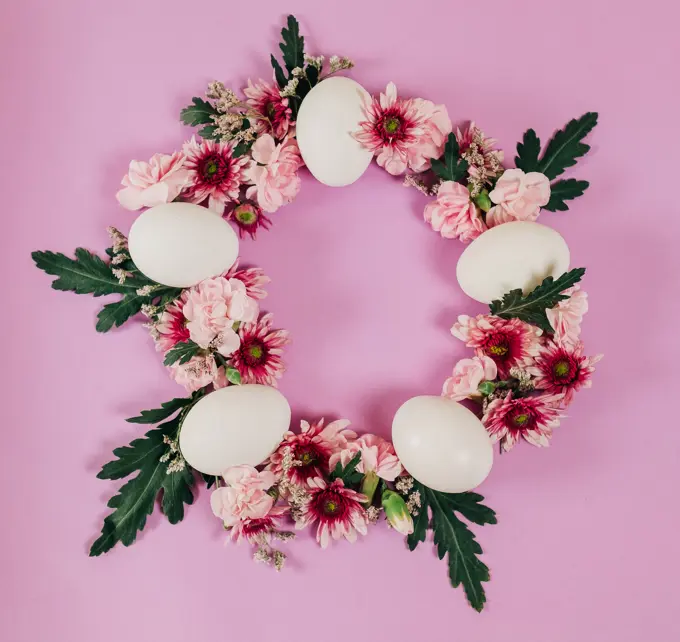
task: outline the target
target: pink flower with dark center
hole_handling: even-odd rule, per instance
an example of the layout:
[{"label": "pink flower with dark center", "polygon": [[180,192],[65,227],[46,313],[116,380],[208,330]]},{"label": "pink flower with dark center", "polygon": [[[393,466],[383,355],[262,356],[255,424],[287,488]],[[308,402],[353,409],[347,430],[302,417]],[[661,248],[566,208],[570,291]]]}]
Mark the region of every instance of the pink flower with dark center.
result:
[{"label": "pink flower with dark center", "polygon": [[451,181],[445,181],[439,187],[436,200],[427,204],[424,211],[424,218],[443,238],[459,238],[462,242],[467,243],[475,239],[487,229],[480,215],[480,211],[471,199],[469,190],[462,184]]},{"label": "pink flower with dark center", "polygon": [[227,279],[236,279],[242,282],[246,289],[246,293],[251,299],[260,300],[266,298],[267,293],[264,287],[272,280],[264,274],[264,269],[257,267],[239,269],[239,265],[240,259],[237,259],[232,266],[224,276]]},{"label": "pink flower with dark center", "polygon": [[301,421],[301,433],[297,434],[290,431],[286,432],[280,446],[271,456],[267,467],[279,478],[284,473],[282,463],[285,452],[289,449],[296,464],[288,472],[288,482],[298,486],[307,487],[309,480],[315,477],[326,477],[330,472],[329,462],[330,458],[335,452],[343,450],[347,447],[348,441],[356,439],[356,433],[348,429],[350,422],[346,420],[337,420],[324,427],[324,418],[310,425],[307,421]]},{"label": "pink flower with dark center", "polygon": [[157,322],[153,325],[154,333],[154,337],[157,349],[166,352],[180,342],[186,342],[190,337],[189,331],[187,327],[187,320],[183,312],[183,308],[188,296],[188,290],[184,290],[180,298],[169,304],[161,314]]},{"label": "pink flower with dark center", "polygon": [[402,174],[408,168],[418,172],[423,171],[429,167],[431,159],[438,157],[442,154],[446,138],[451,129],[451,123],[445,107],[420,99],[408,99],[398,98],[395,83],[389,83],[384,94],[378,97],[364,98],[363,111],[365,119],[359,123],[361,129],[352,135],[364,147],[372,151],[377,157],[378,164],[391,174],[396,175]]},{"label": "pink flower with dark center", "polygon": [[189,170],[189,184],[186,194],[186,198],[193,203],[201,203],[208,198],[208,207],[219,214],[223,214],[227,203],[238,199],[241,185],[245,182],[245,173],[251,161],[247,154],[238,158],[233,157],[233,143],[219,143],[213,140],[205,140],[198,142],[194,137],[184,145],[183,150],[186,157],[185,167]]},{"label": "pink flower with dark center", "polygon": [[292,111],[289,106],[289,101],[287,97],[282,97],[279,88],[260,80],[254,85],[249,78],[247,87],[242,90],[247,98],[247,103],[257,112],[263,116],[255,121],[260,131],[269,131],[278,139],[283,139],[288,132],[291,122]]},{"label": "pink flower with dark center", "polygon": [[267,230],[271,225],[271,220],[263,214],[262,209],[254,203],[238,203],[229,213],[227,217],[235,223],[238,229],[240,238],[244,238],[247,233],[254,241],[258,229],[261,228]]},{"label": "pink flower with dark center", "polygon": [[562,403],[565,407],[570,404],[576,391],[592,386],[592,375],[594,371],[594,365],[602,359],[604,355],[597,355],[593,357],[587,357],[583,355],[584,346],[582,342],[578,342],[574,345],[561,345],[550,340],[541,349],[532,366],[527,368],[527,372],[535,377],[534,384],[537,389],[545,390],[548,394],[563,395]]},{"label": "pink flower with dark center", "polygon": [[334,469],[339,461],[343,467],[348,465],[357,452],[361,452],[361,458],[356,467],[357,471],[362,473],[375,472],[378,477],[387,481],[393,481],[403,472],[403,467],[395,452],[393,445],[388,441],[376,435],[370,434],[364,434],[355,441],[350,442],[345,449],[332,455],[329,462],[330,470]]},{"label": "pink flower with dark center", "polygon": [[339,479],[329,483],[319,477],[309,478],[309,496],[302,506],[296,524],[296,529],[302,529],[315,522],[319,522],[317,530],[317,541],[323,549],[328,546],[331,538],[336,540],[343,537],[351,543],[356,541],[358,532],[364,536],[367,532],[368,519],[362,503],[368,499],[363,495],[345,487],[343,481]]},{"label": "pink flower with dark center", "polygon": [[260,472],[254,467],[247,465],[239,465],[230,468],[224,472],[223,476],[226,486],[216,488],[211,494],[210,503],[214,514],[222,520],[225,526],[230,527],[245,519],[258,519],[266,517],[272,509],[274,504],[274,497],[267,492],[276,482],[275,476],[269,471]]},{"label": "pink flower with dark center", "polygon": [[552,309],[547,309],[546,312],[548,319],[555,332],[555,340],[560,343],[573,346],[579,342],[581,320],[588,309],[587,293],[581,290],[578,284],[562,293],[570,298],[558,302]]},{"label": "pink flower with dark center", "polygon": [[289,333],[285,330],[271,330],[273,314],[266,314],[255,322],[241,324],[238,330],[240,341],[240,346],[230,357],[230,365],[240,372],[242,384],[255,383],[277,387],[277,381],[282,375],[285,369],[281,356],[283,352],[282,348],[289,342]]},{"label": "pink flower with dark center", "polygon": [[284,517],[289,511],[289,506],[274,506],[264,517],[256,518],[247,518],[236,522],[230,531],[230,537],[238,543],[244,540],[251,544],[258,544],[262,545],[271,541],[273,533],[282,530]]},{"label": "pink flower with dark center", "polygon": [[507,320],[491,315],[479,315],[475,317],[461,315],[451,329],[451,333],[456,337],[465,342],[466,346],[474,348],[478,357],[489,356],[496,364],[500,378],[506,378],[511,368],[527,366],[538,353],[540,346],[539,338],[543,332],[537,327],[526,323],[515,318]]},{"label": "pink flower with dark center", "polygon": [[553,428],[557,426],[562,416],[561,411],[557,408],[561,399],[561,395],[546,395],[517,398],[510,392],[506,397],[495,399],[489,403],[482,418],[482,422],[491,436],[493,442],[500,441],[504,451],[508,451],[522,438],[536,446],[548,446]]}]

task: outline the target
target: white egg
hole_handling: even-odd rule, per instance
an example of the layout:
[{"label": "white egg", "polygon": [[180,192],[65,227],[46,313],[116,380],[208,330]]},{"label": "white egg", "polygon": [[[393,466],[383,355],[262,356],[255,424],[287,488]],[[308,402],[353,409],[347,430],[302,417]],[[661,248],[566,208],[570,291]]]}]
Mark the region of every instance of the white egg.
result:
[{"label": "white egg", "polygon": [[229,224],[219,215],[204,207],[188,203],[173,202],[152,207],[141,214],[132,225],[128,240],[130,256],[140,271],[150,279],[167,286],[186,288],[192,286],[207,278],[218,275],[229,269],[237,258],[239,245],[237,235]]},{"label": "white egg", "polygon": [[301,155],[307,167],[317,180],[329,186],[345,186],[354,182],[363,175],[370,163],[373,155],[371,151],[365,149],[350,135],[359,129],[359,122],[365,118],[362,112],[362,99],[370,96],[364,88],[352,79],[340,76],[325,79],[314,87],[304,99],[300,107],[296,123],[296,136]]},{"label": "white egg", "polygon": [[496,226],[483,233],[466,248],[460,257],[457,266],[457,279],[460,286],[467,295],[484,304],[500,298],[511,290],[521,288],[525,294],[537,287],[546,276],[558,277],[568,270],[570,261],[569,248],[561,235],[553,229],[537,223],[517,221]]},{"label": "white egg", "polygon": [[480,420],[470,410],[449,398],[432,396],[420,396],[412,398],[402,405],[395,415],[392,427],[392,437],[395,451],[409,474],[426,486],[438,491],[456,493],[468,491],[481,484],[490,472],[493,462],[493,451],[490,439]]},{"label": "white egg", "polygon": [[287,399],[273,387],[255,384],[229,386],[212,392],[196,403],[187,414],[182,426],[179,439],[180,450],[188,464],[200,472],[210,475],[219,475],[232,466],[245,464],[256,466],[263,462],[278,446],[290,425],[291,411]]}]

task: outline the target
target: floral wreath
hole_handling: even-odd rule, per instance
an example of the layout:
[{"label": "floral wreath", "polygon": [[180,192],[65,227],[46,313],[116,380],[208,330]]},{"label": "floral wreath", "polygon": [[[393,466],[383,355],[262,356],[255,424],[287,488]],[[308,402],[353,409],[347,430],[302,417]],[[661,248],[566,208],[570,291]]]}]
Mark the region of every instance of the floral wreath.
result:
[{"label": "floral wreath", "polygon": [[[118,543],[132,545],[160,496],[160,509],[172,525],[182,520],[199,481],[211,489],[210,505],[232,539],[253,544],[255,559],[281,569],[287,556],[275,544],[295,538],[286,522],[300,529],[315,525],[320,546],[341,538],[353,542],[383,515],[394,530],[405,535],[411,551],[432,531],[439,559],[447,557],[450,584],[463,587],[470,605],[480,612],[486,600],[483,582],[489,581],[489,569],[480,558],[482,550],[468,524],[496,524],[495,512],[482,504],[483,496],[469,491],[484,479],[492,464],[484,443],[500,442],[501,451],[508,451],[521,439],[545,447],[577,390],[590,387],[594,365],[602,356],[586,357],[579,337],[582,318],[588,307],[587,294],[577,285],[586,270],[562,268],[529,287],[515,287],[490,301],[489,314],[459,316],[450,331],[475,353],[457,363],[443,386],[441,407],[467,413],[462,424],[479,423],[485,442],[470,452],[484,459],[462,492],[452,492],[445,481],[427,485],[433,469],[379,436],[351,432],[348,420],[301,422],[301,432],[290,432],[290,408],[275,388],[284,371],[282,352],[289,340],[288,331],[273,329],[273,315],[259,313],[269,279],[259,267],[241,268],[237,257],[188,284],[168,282],[140,263],[127,237],[111,226],[107,261],[80,247],[73,258],[49,251],[32,253],[37,267],[56,278],[52,288],[97,296],[120,294],[122,299],[102,307],[95,330],[105,333],[141,313],[172,378],[190,393],[126,421],[158,426],[114,452],[116,459],[104,465],[97,478],[115,480],[132,476],[107,503],[111,510],[88,554],[98,557]],[[307,95],[328,78],[355,65],[346,57],[307,57],[297,21],[290,15],[282,32],[283,67],[272,54],[275,84],[248,81],[243,100],[220,82],[210,82],[205,99],[196,97],[181,113],[182,123],[201,128],[177,153],[154,155],[149,162],[132,161],[116,198],[125,209],[150,212],[188,206],[227,229],[239,247],[229,223],[252,238],[272,224],[269,216],[294,199],[301,186],[300,169],[312,160],[305,157],[298,115]],[[380,96],[362,95],[358,124],[347,139],[392,175],[405,175],[404,183],[433,198],[424,208],[424,219],[440,235],[470,244],[459,263],[458,277],[465,291],[482,301],[463,282],[461,265],[469,249],[509,226],[533,226],[541,210],[562,211],[588,188],[588,181],[556,179],[590,149],[583,140],[597,123],[597,113],[588,113],[557,131],[543,149],[535,131],[527,130],[518,146],[514,169],[503,168],[504,156],[474,123],[454,131],[446,107],[420,98],[401,98],[392,82]],[[257,440],[258,430],[275,424],[276,439],[258,459],[217,470],[193,461],[181,431],[205,425],[208,400],[238,389],[278,395],[275,401],[285,410],[257,420],[246,439]],[[456,477],[461,470],[454,453],[441,474]],[[213,449],[208,435],[198,436],[190,446],[199,450]],[[458,402],[466,400],[477,409],[474,416]],[[518,249],[512,260],[521,264],[527,256]],[[415,423],[427,424],[429,415],[421,413]],[[246,413],[261,403],[255,396]]]}]

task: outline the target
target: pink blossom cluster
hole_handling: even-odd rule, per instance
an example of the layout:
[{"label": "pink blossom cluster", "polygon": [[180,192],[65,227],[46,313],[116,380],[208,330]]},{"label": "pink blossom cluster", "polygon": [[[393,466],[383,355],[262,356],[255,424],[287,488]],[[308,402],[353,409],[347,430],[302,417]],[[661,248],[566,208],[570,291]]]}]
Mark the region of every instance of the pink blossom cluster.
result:
[{"label": "pink blossom cluster", "polygon": [[460,360],[454,367],[452,375],[444,383],[442,394],[457,401],[469,399],[481,402],[483,411],[482,421],[494,441],[499,441],[504,450],[509,450],[521,437],[536,446],[547,446],[553,430],[559,423],[564,411],[578,390],[591,387],[594,367],[603,355],[585,356],[580,334],[582,318],[587,310],[587,294],[576,285],[563,293],[568,296],[546,312],[554,333],[544,333],[537,327],[516,319],[504,319],[492,315],[460,316],[451,329],[452,334],[476,352],[474,357]]}]

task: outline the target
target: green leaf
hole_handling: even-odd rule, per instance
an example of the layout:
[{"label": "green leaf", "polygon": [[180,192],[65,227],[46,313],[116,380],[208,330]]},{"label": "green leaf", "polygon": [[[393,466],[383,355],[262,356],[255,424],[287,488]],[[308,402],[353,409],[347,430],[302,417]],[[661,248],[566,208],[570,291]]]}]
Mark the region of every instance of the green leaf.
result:
[{"label": "green leaf", "polygon": [[558,180],[551,185],[551,193],[549,202],[542,208],[549,211],[564,211],[568,210],[568,206],[565,201],[574,199],[581,196],[589,186],[589,182],[575,179]]},{"label": "green leaf", "polygon": [[195,480],[191,469],[187,466],[182,470],[165,475],[162,486],[163,494],[161,505],[162,510],[171,524],[175,524],[181,521],[184,517],[184,504],[190,505],[193,504],[194,498],[192,490]]},{"label": "green leaf", "polygon": [[233,150],[232,156],[235,158],[241,157],[249,152],[254,142],[255,141],[242,141],[235,146]]},{"label": "green leaf", "polygon": [[450,133],[444,148],[444,153],[440,159],[432,159],[432,169],[437,176],[443,180],[448,181],[458,181],[466,175],[468,168],[467,160],[459,159],[459,146],[454,133]]},{"label": "green leaf", "polygon": [[569,298],[561,293],[581,280],[585,272],[585,268],[576,268],[565,273],[556,280],[551,276],[545,278],[539,286],[525,296],[521,289],[515,289],[504,295],[503,300],[495,300],[491,302],[490,307],[491,314],[507,319],[516,318],[539,327],[551,335],[554,331],[547,318],[546,309],[551,308],[560,301]]},{"label": "green leaf", "polygon": [[[421,508],[416,516],[413,517],[414,528],[413,533],[407,536],[407,543],[409,550],[414,551],[420,542],[425,542],[429,523],[428,506],[421,506]],[[423,495],[422,490],[421,491],[421,504]],[[416,481],[416,486],[421,486],[417,483]],[[417,489],[415,486],[413,490]]]},{"label": "green leaf", "polygon": [[311,88],[318,84],[319,74],[319,68],[313,65],[307,65],[305,69],[307,79]]},{"label": "green leaf", "polygon": [[339,460],[330,476],[331,481],[338,479],[342,480],[346,487],[351,487],[360,483],[363,478],[363,474],[356,471],[356,467],[361,460],[361,453],[357,452],[344,468]]},{"label": "green leaf", "polygon": [[175,398],[167,402],[163,402],[160,409],[142,410],[138,416],[127,419],[127,422],[138,424],[155,424],[168,418],[181,409],[194,402],[192,397],[186,398]]},{"label": "green leaf", "polygon": [[469,521],[478,525],[497,524],[496,512],[482,504],[484,497],[474,492],[466,492],[464,493],[440,493],[441,499],[453,510],[458,512]]},{"label": "green leaf", "polygon": [[183,123],[190,126],[206,125],[214,123],[211,116],[218,113],[212,104],[199,97],[192,97],[193,104],[181,110],[180,114],[180,118]]},{"label": "green leaf", "polygon": [[149,302],[149,297],[142,297],[135,294],[127,294],[119,301],[105,305],[98,315],[98,320],[96,326],[96,332],[107,332],[113,327],[119,327],[125,323],[130,318],[140,312],[143,305]]},{"label": "green leaf", "polygon": [[241,376],[240,372],[236,369],[232,367],[226,367],[226,377],[229,382],[234,385],[241,385]]},{"label": "green leaf", "polygon": [[198,135],[205,140],[210,140],[217,139],[216,131],[218,127],[215,125],[206,125],[198,131]]},{"label": "green leaf", "polygon": [[573,119],[561,130],[557,131],[549,142],[541,158],[537,171],[541,172],[552,180],[561,174],[568,168],[576,164],[577,160],[589,151],[590,146],[582,142],[585,137],[597,124],[598,112],[589,112],[577,119]]},{"label": "green leaf", "polygon": [[209,475],[202,473],[201,472],[201,476],[206,484],[207,489],[210,489],[216,482],[217,477],[213,475]]},{"label": "green leaf", "polygon": [[190,359],[198,353],[200,349],[199,345],[189,339],[188,341],[178,343],[165,354],[164,365],[169,366],[178,361],[180,365],[187,363]]},{"label": "green leaf", "polygon": [[276,81],[280,89],[283,89],[286,85],[288,81],[286,76],[284,72],[279,63],[273,54],[272,54],[270,58],[272,66],[274,70],[275,76]]},{"label": "green leaf", "polygon": [[517,155],[515,158],[515,164],[517,168],[521,169],[525,172],[539,171],[539,156],[541,149],[540,140],[533,129],[529,129],[524,133],[523,142],[517,144]]},{"label": "green leaf", "polygon": [[287,19],[287,29],[284,27],[281,32],[283,42],[279,44],[283,55],[284,64],[290,74],[295,68],[303,68],[304,62],[304,38],[300,35],[298,22],[293,15],[289,15]]}]

